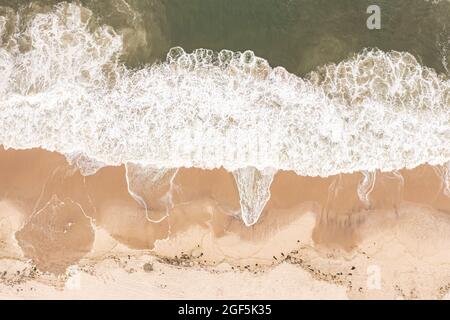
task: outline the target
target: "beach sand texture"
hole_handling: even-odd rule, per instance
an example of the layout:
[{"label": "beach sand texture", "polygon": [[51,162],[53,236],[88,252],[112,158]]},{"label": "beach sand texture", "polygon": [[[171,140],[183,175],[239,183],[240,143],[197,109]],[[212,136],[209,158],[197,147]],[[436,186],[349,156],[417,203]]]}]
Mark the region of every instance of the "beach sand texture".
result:
[{"label": "beach sand texture", "polygon": [[[1,150],[0,157],[1,175],[0,180],[3,197],[1,204],[1,291],[3,297],[114,298],[418,298],[441,298],[447,295],[449,279],[450,201],[438,169],[426,165],[394,173],[377,173],[366,197],[358,198],[358,189],[365,175],[358,173],[328,177],[302,177],[289,172],[278,172],[270,188],[270,197],[257,224],[247,227],[239,215],[239,194],[232,174],[223,170],[179,169],[172,179],[165,179],[139,195],[139,201],[129,193],[124,166],[104,167],[92,176],[83,176],[59,154],[33,148],[25,151]],[[249,284],[244,290],[232,290],[241,281]],[[196,288],[198,282],[209,289],[200,293]]]}]

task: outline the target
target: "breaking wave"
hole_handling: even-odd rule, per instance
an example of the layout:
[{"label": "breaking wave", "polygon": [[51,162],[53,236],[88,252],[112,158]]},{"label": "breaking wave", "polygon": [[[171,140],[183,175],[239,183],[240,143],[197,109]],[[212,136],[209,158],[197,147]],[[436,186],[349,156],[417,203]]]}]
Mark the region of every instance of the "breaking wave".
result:
[{"label": "breaking wave", "polygon": [[450,161],[450,79],[422,65],[409,53],[368,49],[342,62],[324,66],[302,78],[288,72],[282,67],[272,68],[267,61],[254,55],[251,51],[239,52],[198,49],[189,54],[179,47],[169,50],[166,61],[139,69],[129,69],[120,60],[123,48],[122,38],[109,26],[93,26],[90,10],[77,5],[62,3],[47,12],[37,14],[22,27],[7,16],[0,17],[0,141],[4,146],[19,149],[38,147],[62,153],[83,169],[85,174],[93,174],[100,166],[133,163],[159,169],[185,167],[214,168],[223,167],[231,171],[252,167],[262,170],[293,170],[298,174],[308,176],[326,176],[357,171],[371,172],[375,170],[389,171],[415,167],[421,164],[441,165]]}]

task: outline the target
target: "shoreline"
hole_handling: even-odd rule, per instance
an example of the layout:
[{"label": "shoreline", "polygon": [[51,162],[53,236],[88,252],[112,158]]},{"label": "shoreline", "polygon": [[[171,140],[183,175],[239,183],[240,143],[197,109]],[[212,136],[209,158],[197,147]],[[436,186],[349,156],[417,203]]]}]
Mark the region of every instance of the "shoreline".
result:
[{"label": "shoreline", "polygon": [[[293,279],[304,279],[293,297],[388,298],[443,298],[447,292],[450,282],[448,266],[450,259],[450,199],[444,195],[442,182],[433,168],[426,166],[393,174],[378,174],[368,192],[368,204],[357,193],[365,175],[344,175],[322,179],[303,177],[287,172],[277,175],[271,186],[271,195],[258,222],[249,228],[239,218],[239,194],[231,174],[221,170],[180,169],[174,179],[163,179],[161,183],[141,194],[141,200],[153,204],[146,209],[130,194],[123,166],[102,168],[94,175],[85,177],[67,163],[63,156],[41,150],[17,151],[0,151],[0,164],[5,170],[0,178],[3,197],[0,208],[0,270],[10,270],[4,275],[0,273],[0,295],[34,296],[31,287],[38,288],[43,296],[76,297],[78,293],[63,289],[70,279],[72,270],[82,269],[82,292],[101,298],[102,292],[92,292],[104,274],[115,274],[111,281],[106,279],[103,289],[126,286],[137,279],[149,279],[148,287],[141,288],[165,297],[164,288],[154,289],[151,285],[156,279],[143,269],[148,262],[169,274],[178,273],[191,282],[183,297],[196,296],[193,279],[205,276],[218,286],[227,287],[228,275],[232,274],[242,281],[251,278],[255,286],[275,286]],[[384,291],[367,289],[371,268],[383,275],[380,281]],[[168,275],[163,278],[167,287],[177,288],[176,278]],[[223,297],[233,297],[225,289]],[[274,290],[285,297],[288,293]],[[175,299],[178,288],[171,293]]]}]

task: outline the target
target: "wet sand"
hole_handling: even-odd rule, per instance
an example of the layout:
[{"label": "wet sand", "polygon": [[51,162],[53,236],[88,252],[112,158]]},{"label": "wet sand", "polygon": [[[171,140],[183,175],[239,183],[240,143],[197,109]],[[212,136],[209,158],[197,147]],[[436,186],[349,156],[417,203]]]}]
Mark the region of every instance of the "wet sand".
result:
[{"label": "wet sand", "polygon": [[[365,176],[361,173],[345,174],[326,178],[298,176],[292,172],[278,172],[270,188],[271,196],[258,222],[250,227],[245,226],[240,217],[239,195],[233,175],[225,170],[180,169],[169,173],[155,185],[143,188],[143,181],[135,181],[134,196],[128,190],[126,174],[130,167],[104,167],[92,176],[82,176],[77,168],[69,165],[64,156],[39,149],[18,150],[0,150],[0,189],[2,193],[0,208],[0,297],[120,298],[347,298],[444,298],[448,291],[450,282],[450,200],[444,193],[442,178],[432,166],[424,165],[412,170],[384,173],[377,172],[367,186],[366,198],[357,195]],[[210,288],[202,297],[197,288],[198,282]],[[118,287],[124,289],[122,294],[112,293]],[[250,285],[242,289],[242,280]]]}]

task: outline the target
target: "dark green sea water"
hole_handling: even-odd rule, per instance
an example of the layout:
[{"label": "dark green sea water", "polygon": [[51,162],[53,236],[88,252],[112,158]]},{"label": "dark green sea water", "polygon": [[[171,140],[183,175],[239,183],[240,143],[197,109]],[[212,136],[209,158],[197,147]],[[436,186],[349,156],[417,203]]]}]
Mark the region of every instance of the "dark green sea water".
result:
[{"label": "dark green sea water", "polygon": [[[110,25],[118,32],[123,34],[127,51],[122,58],[129,66],[138,66],[164,59],[167,52],[171,47],[180,46],[188,51],[198,48],[241,50],[253,50],[255,54],[268,60],[272,66],[280,65],[292,72],[302,75],[321,65],[332,62],[338,62],[368,47],[376,47],[385,51],[393,50],[410,52],[423,64],[431,67],[442,73],[448,69],[447,63],[450,59],[450,2],[445,0],[435,3],[422,0],[206,0],[81,0],[82,5],[92,10],[98,23]],[[377,4],[381,9],[381,30],[369,30],[366,26],[367,6]],[[0,5],[15,8],[31,5],[29,1],[0,0]],[[34,10],[41,10],[59,1],[38,1],[33,1]]]}]

